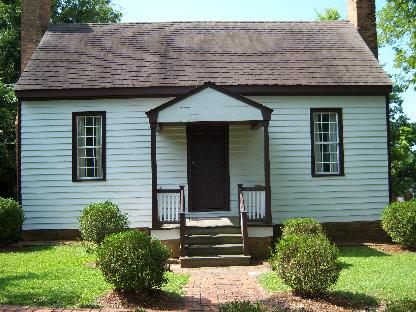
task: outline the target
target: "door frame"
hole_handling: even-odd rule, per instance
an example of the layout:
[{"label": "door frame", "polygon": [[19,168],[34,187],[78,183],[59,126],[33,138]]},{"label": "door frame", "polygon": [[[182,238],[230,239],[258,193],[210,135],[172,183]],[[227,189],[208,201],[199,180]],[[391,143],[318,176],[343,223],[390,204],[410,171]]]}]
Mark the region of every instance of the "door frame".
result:
[{"label": "door frame", "polygon": [[[229,124],[226,122],[195,122],[193,123],[187,123],[186,126],[187,150],[187,172],[188,194],[188,212],[196,212],[194,213],[203,212],[230,211],[230,186],[229,153]],[[225,194],[226,198],[225,203],[225,209],[210,210],[212,209],[196,210],[192,210],[192,187],[191,166],[190,161],[191,157],[190,144],[191,146],[190,138],[190,134],[192,130],[197,129],[211,129],[213,128],[220,128],[225,130],[225,149],[224,153],[225,161],[225,173],[226,185]]]}]

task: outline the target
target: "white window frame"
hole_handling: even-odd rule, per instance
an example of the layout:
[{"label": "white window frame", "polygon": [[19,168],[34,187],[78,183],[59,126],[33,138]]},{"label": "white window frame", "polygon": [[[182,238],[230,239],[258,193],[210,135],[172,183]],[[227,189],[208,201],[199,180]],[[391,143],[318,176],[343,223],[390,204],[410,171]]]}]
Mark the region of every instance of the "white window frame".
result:
[{"label": "white window frame", "polygon": [[[343,134],[342,109],[338,108],[312,108],[310,113],[311,123],[311,170],[312,176],[340,176],[344,175],[343,152]],[[328,116],[324,122],[323,118],[324,115]],[[324,170],[325,166],[328,170]],[[325,149],[324,146],[328,146]]]},{"label": "white window frame", "polygon": [[[106,145],[106,137],[105,133],[106,125],[106,113],[101,111],[99,112],[74,112],[72,118],[72,125],[73,145],[72,149],[73,159],[72,179],[74,182],[87,181],[101,181],[106,179]],[[92,141],[92,144],[87,145],[87,141]],[[92,124],[88,124],[87,121],[92,122]],[[84,125],[79,125],[81,121]],[[100,124],[96,123],[99,119]],[[83,158],[79,156],[83,154]]]}]

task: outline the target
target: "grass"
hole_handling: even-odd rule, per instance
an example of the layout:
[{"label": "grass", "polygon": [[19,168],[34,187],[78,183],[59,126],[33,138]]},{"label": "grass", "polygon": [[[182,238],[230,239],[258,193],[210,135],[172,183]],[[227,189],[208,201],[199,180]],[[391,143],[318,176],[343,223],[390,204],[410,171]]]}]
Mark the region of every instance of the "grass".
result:
[{"label": "grass", "polygon": [[[341,247],[340,250],[343,269],[338,280],[337,284],[332,287],[331,292],[356,303],[363,303],[371,305],[375,305],[381,301],[392,302],[413,302],[416,297],[416,253],[409,252],[397,253],[386,253],[378,251],[369,247],[361,246]],[[260,284],[266,289],[272,292],[285,291],[290,290],[277,275],[274,271],[260,275]]]},{"label": "grass", "polygon": [[[89,307],[96,306],[96,298],[110,292],[113,287],[105,281],[100,270],[89,265],[95,261],[95,254],[87,253],[85,248],[80,244],[48,246],[26,248],[21,251],[0,251],[0,304],[41,306],[50,307]],[[182,295],[182,288],[187,282],[189,276],[168,272],[167,276],[168,282],[162,289],[167,293],[178,296]]]},{"label": "grass", "polygon": [[167,293],[175,297],[177,297],[181,296],[185,294],[184,287],[188,282],[189,278],[189,275],[175,273],[171,272],[167,272],[167,278],[168,280],[167,284],[162,287],[162,290]]}]

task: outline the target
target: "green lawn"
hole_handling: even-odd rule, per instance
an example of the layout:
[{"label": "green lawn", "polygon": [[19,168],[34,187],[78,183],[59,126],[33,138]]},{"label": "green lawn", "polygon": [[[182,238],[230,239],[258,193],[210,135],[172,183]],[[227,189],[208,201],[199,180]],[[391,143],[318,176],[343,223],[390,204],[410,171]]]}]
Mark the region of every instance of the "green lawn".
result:
[{"label": "green lawn", "polygon": [[[84,247],[78,243],[71,245],[63,245],[27,248],[22,251],[0,251],[0,304],[58,307],[79,307],[96,306],[95,299],[108,292],[112,289],[111,285],[105,282],[100,270],[91,266],[95,258],[94,254],[87,253]],[[169,272],[167,276],[168,284],[162,289],[171,294],[181,295],[183,286],[187,283],[188,276]]]},{"label": "green lawn", "polygon": [[[382,301],[391,301],[416,300],[416,253],[409,252],[397,253],[384,253],[368,247],[363,246],[361,247],[340,247],[343,269],[336,285],[330,290],[334,293],[358,303],[362,303],[374,305]],[[261,284],[265,289],[274,292],[290,290],[274,272],[261,274],[260,279]]]}]

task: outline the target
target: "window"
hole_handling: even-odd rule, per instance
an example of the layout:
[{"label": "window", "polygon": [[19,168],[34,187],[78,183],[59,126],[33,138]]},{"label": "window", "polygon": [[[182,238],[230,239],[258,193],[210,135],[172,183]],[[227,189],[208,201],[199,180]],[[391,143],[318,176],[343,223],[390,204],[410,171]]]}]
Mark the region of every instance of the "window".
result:
[{"label": "window", "polygon": [[311,166],[312,172],[312,176],[323,176],[344,175],[343,158],[342,109],[311,109],[311,138],[312,144],[311,149],[312,153],[311,156],[312,161]]},{"label": "window", "polygon": [[106,116],[105,112],[79,112],[73,113],[72,120],[73,143],[72,152],[73,169],[72,171],[73,181],[105,180],[106,176],[105,146],[106,139],[105,135],[106,123]]}]

